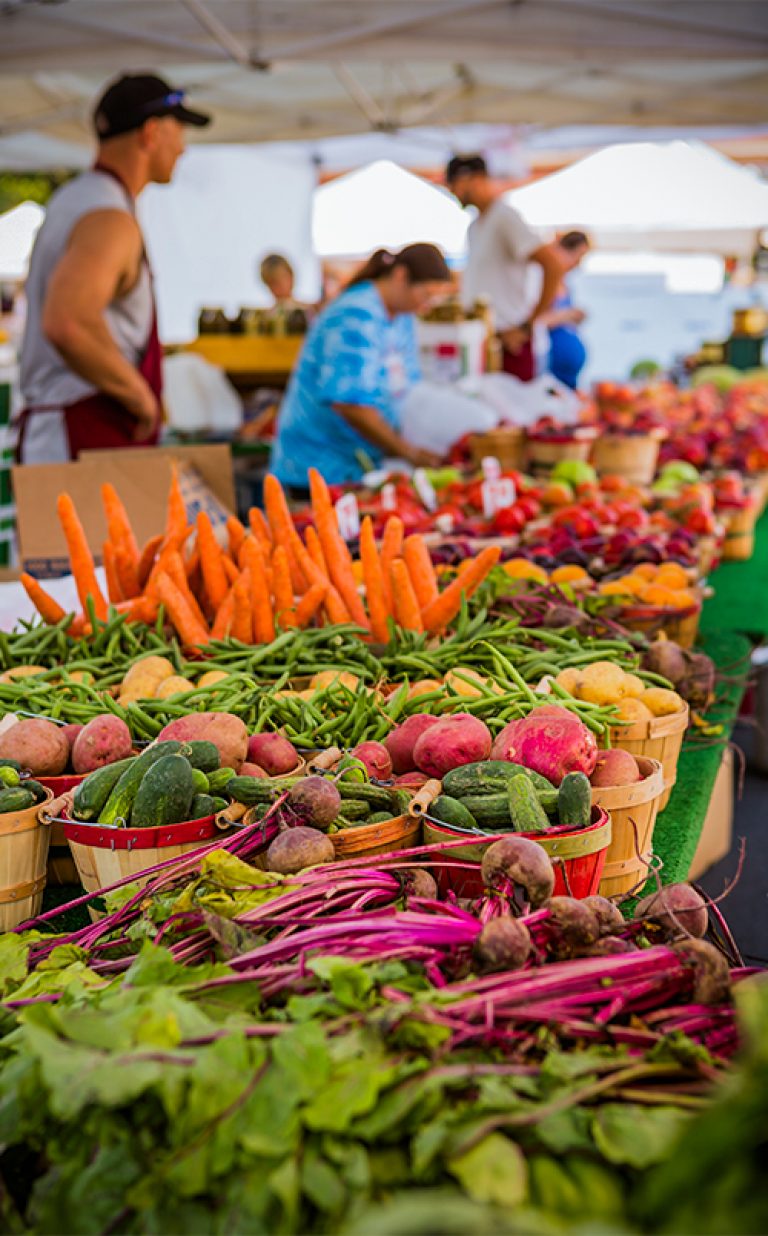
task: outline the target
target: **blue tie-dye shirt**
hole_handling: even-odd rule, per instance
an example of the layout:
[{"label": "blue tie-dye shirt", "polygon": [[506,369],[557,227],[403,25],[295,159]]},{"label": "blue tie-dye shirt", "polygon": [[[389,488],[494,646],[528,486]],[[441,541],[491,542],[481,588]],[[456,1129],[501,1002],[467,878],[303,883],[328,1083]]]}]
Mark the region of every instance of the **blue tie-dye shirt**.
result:
[{"label": "blue tie-dye shirt", "polygon": [[374,407],[392,427],[399,428],[399,404],[410,386],[420,378],[415,319],[410,313],[390,318],[374,282],[366,281],[344,291],[321,312],[307,337],[281,406],[271,469],[284,484],[306,487],[308,467],[316,467],[330,484],[360,479],[363,469],[355,452],[362,451],[377,465],[383,454],[352,428],[334,408],[335,403]]}]

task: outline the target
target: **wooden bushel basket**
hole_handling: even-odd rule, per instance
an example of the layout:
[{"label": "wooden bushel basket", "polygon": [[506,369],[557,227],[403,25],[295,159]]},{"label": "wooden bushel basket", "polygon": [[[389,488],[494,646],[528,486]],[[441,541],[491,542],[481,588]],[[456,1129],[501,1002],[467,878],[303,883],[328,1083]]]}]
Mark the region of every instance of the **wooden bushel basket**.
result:
[{"label": "wooden bushel basket", "polygon": [[526,437],[524,429],[516,426],[506,426],[480,434],[473,434],[469,440],[469,448],[472,462],[479,466],[485,457],[495,457],[504,470],[522,470],[525,464],[525,441]]},{"label": "wooden bushel basket", "polygon": [[[47,869],[47,884],[53,886],[77,885],[80,881],[78,871],[64,833],[64,825],[58,821],[50,824],[50,840]],[[64,775],[40,778],[40,783],[53,792],[54,798],[72,792],[85,778],[86,774]]]},{"label": "wooden bushel basket", "polygon": [[664,791],[659,802],[658,810],[662,811],[666,807],[677,777],[677,767],[684,736],[689,723],[689,708],[686,703],[684,708],[676,713],[635,722],[629,725],[610,727],[611,746],[627,751],[637,758],[644,757],[661,762],[664,780]]},{"label": "wooden bushel basket", "polygon": [[652,433],[631,435],[627,434],[604,433],[599,436],[593,446],[591,462],[600,475],[620,475],[633,484],[648,485],[653,481],[656,471],[660,446],[661,435]]},{"label": "wooden bushel basket", "polygon": [[527,447],[528,469],[536,476],[546,476],[561,460],[577,460],[588,462],[597,431],[587,426],[570,433],[544,435],[528,434]]},{"label": "wooden bushel basket", "polygon": [[40,820],[40,813],[54,796],[49,789],[44,803],[34,805],[21,811],[0,814],[0,931],[9,931],[40,912],[47,878],[47,863],[50,835],[50,828]]},{"label": "wooden bushel basket", "polygon": [[758,510],[756,503],[750,503],[749,505],[732,513],[727,519],[726,528],[721,557],[723,561],[745,561],[751,558],[754,551],[755,537],[755,527]]},{"label": "wooden bushel basket", "polygon": [[610,814],[612,825],[612,836],[598,893],[606,897],[619,896],[642,884],[647,877],[652,856],[652,839],[661,797],[664,791],[664,776],[660,761],[640,757],[637,762],[643,777],[642,781],[629,785],[613,787],[593,787],[592,796],[593,806],[600,806]]}]

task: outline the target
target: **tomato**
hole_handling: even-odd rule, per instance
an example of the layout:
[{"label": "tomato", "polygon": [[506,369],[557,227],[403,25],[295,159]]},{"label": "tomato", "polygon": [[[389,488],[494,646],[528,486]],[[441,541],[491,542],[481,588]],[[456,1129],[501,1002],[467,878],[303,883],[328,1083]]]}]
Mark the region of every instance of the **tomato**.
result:
[{"label": "tomato", "polygon": [[526,519],[524,514],[518,509],[517,505],[498,511],[490,523],[490,530],[493,535],[515,535],[521,531],[525,525]]},{"label": "tomato", "polygon": [[542,509],[541,503],[530,495],[526,494],[515,503],[515,508],[519,510],[523,516],[525,522],[537,519],[541,515]]},{"label": "tomato", "polygon": [[640,508],[634,507],[631,507],[621,512],[616,522],[618,527],[625,530],[641,530],[646,528],[649,523],[649,517],[646,511]]}]

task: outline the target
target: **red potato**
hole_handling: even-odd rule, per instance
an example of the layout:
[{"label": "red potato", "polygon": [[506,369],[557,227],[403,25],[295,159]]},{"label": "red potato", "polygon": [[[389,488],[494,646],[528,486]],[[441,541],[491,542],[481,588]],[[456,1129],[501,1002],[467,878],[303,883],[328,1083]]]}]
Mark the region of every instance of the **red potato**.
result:
[{"label": "red potato", "polygon": [[380,780],[387,780],[392,777],[393,767],[392,759],[388,750],[384,744],[374,741],[367,741],[360,744],[352,750],[350,754],[361,761],[365,766],[370,777]]},{"label": "red potato", "polygon": [[597,743],[593,734],[576,716],[565,708],[555,705],[544,705],[536,708],[524,718],[511,722],[500,731],[492,745],[491,758],[519,764],[544,776],[558,787],[568,772],[580,771],[589,777],[594,770],[598,755]]},{"label": "red potato", "polygon": [[69,760],[69,744],[60,727],[49,721],[42,719],[31,718],[18,721],[0,736],[0,758],[14,759],[35,777],[60,775],[65,769]]},{"label": "red potato", "polygon": [[420,789],[431,779],[428,775],[417,770],[413,770],[396,777],[393,782],[394,786],[403,788]]},{"label": "red potato", "polygon": [[239,771],[239,776],[249,776],[259,778],[267,778],[268,774],[263,768],[256,764],[248,762],[244,762]]},{"label": "red potato", "polygon": [[282,735],[277,733],[259,733],[251,736],[248,741],[247,762],[262,767],[268,776],[281,776],[293,772],[299,765],[301,758],[292,743]]},{"label": "red potato", "polygon": [[597,788],[604,787],[613,787],[633,784],[643,779],[636,760],[631,753],[618,749],[611,749],[599,753],[595,768],[590,779],[593,786]]},{"label": "red potato", "polygon": [[127,723],[110,713],[94,718],[84,726],[74,743],[71,756],[72,764],[75,773],[89,773],[103,766],[129,757],[132,753],[132,739]]},{"label": "red potato", "polygon": [[70,760],[74,744],[78,736],[85,726],[79,723],[70,723],[59,728],[68,742],[70,750]]},{"label": "red potato", "polygon": [[413,753],[417,741],[426,730],[438,723],[438,718],[428,714],[418,713],[409,717],[389,734],[383,744],[389,753],[392,761],[393,770],[396,775],[414,771],[416,767]]},{"label": "red potato", "polygon": [[447,772],[465,764],[478,762],[488,758],[492,745],[492,737],[488,729],[482,721],[468,713],[457,713],[440,720],[424,732],[415,744],[414,757],[417,766],[421,771],[439,779]]},{"label": "red potato", "polygon": [[203,712],[181,717],[169,723],[159,734],[159,740],[169,740],[173,739],[183,742],[199,740],[210,742],[218,748],[222,767],[230,767],[239,772],[248,755],[248,734],[245,724],[238,718],[231,714],[219,712]]}]

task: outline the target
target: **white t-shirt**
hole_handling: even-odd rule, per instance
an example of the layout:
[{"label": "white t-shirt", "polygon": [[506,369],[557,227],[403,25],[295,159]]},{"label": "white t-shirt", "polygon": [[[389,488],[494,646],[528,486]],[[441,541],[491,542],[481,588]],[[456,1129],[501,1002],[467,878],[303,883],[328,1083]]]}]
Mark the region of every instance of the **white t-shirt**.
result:
[{"label": "white t-shirt", "polygon": [[527,267],[530,256],[543,242],[542,237],[523,220],[519,213],[501,199],[496,199],[491,206],[473,221],[468,231],[468,259],[462,286],[462,301],[468,308],[480,297],[488,298],[493,308],[496,328],[502,330],[516,326],[525,321],[529,311],[529,291],[527,283]]}]

